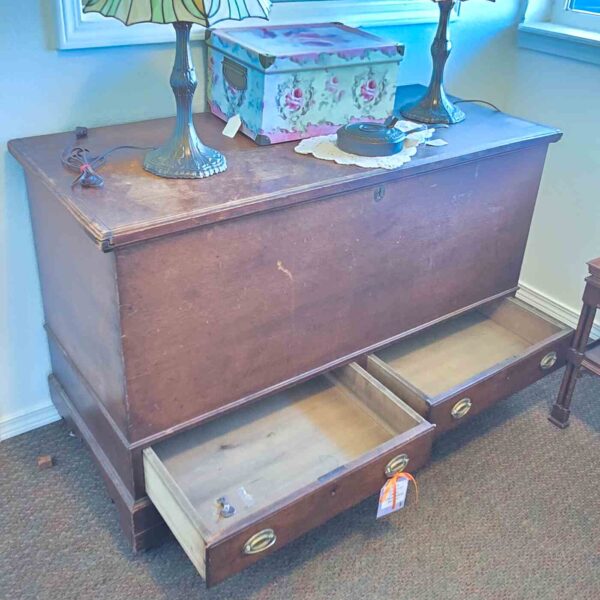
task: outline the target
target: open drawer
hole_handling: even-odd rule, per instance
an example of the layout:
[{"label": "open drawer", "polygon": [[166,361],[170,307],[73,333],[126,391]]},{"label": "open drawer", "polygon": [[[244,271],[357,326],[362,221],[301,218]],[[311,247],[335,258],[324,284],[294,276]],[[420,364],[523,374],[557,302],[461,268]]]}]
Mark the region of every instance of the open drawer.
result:
[{"label": "open drawer", "polygon": [[476,414],[503,398],[523,388],[563,365],[573,331],[515,298],[504,298],[444,322],[397,343],[367,358],[367,370],[437,427],[436,434],[448,430],[469,416]]},{"label": "open drawer", "polygon": [[146,492],[208,585],[217,583],[378,491],[390,475],[405,469],[414,471],[429,459],[434,427],[356,364],[352,364],[267,398],[145,449],[143,454]]}]

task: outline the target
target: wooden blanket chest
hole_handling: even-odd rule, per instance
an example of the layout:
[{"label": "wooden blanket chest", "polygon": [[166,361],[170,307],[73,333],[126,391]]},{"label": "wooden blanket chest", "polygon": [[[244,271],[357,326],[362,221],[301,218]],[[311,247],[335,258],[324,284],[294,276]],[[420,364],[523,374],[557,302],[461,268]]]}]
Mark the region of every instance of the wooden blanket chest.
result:
[{"label": "wooden blanket chest", "polygon": [[[418,468],[427,461],[435,429],[442,432],[564,364],[571,331],[514,299],[548,144],[561,138],[558,131],[473,105],[466,106],[467,121],[442,132],[448,146],[421,148],[414,160],[397,171],[363,170],[296,155],[292,143],[260,148],[242,135],[231,141],[220,134],[222,123],[210,114],[197,115],[197,125],[207,143],[228,155],[228,172],[200,181],[159,179],[143,171],[140,151],[115,153],[102,170],[106,185],[101,189],[71,188],[72,174],[63,169],[58,156],[74,137],[69,133],[11,141],[9,149],[25,168],[53,370],[49,383],[56,407],[88,443],[119,511],[122,527],[136,550],[158,543],[167,531],[166,521],[208,584],[214,584],[372,494],[397,470]],[[86,144],[95,153],[120,144],[153,145],[165,137],[173,124],[167,119],[91,130]],[[401,89],[403,103],[420,89]]]}]

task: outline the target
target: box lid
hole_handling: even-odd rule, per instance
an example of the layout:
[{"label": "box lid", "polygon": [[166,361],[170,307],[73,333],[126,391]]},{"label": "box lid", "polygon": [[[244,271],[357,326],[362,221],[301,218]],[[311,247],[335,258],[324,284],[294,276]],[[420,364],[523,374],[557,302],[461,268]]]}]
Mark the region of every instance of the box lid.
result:
[{"label": "box lid", "polygon": [[[80,224],[89,236],[105,251],[130,244],[258,213],[382,184],[391,181],[538,144],[547,144],[561,138],[559,131],[474,104],[465,104],[466,121],[441,131],[441,137],[449,143],[441,147],[423,146],[410,162],[397,170],[367,169],[353,165],[342,165],[294,153],[295,142],[259,147],[243,135],[230,140],[222,135],[223,122],[211,114],[196,115],[196,124],[204,142],[227,156],[228,169],[225,173],[198,180],[160,178],[143,170],[143,150],[126,150],[113,154],[99,172],[106,180],[103,188],[83,188],[72,185],[75,174],[61,166],[60,153],[75,140],[72,132],[40,136],[9,141],[9,150],[25,168],[29,176],[46,187]],[[174,118],[90,129],[86,145],[93,154],[121,145],[157,146],[172,133]],[[415,101],[426,89],[417,85],[398,88],[396,107]]]},{"label": "box lid", "polygon": [[399,62],[404,52],[404,44],[383,39],[373,34],[338,23],[322,23],[309,25],[288,25],[253,27],[213,30],[207,42],[209,46],[224,53],[237,61],[266,72],[275,72],[366,63],[372,64],[378,62]]}]

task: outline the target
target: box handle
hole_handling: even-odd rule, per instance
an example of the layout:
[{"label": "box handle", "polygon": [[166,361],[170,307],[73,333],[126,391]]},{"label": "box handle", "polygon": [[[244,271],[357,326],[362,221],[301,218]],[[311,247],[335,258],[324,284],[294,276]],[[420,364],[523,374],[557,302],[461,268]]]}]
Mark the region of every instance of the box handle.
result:
[{"label": "box handle", "polygon": [[273,529],[265,529],[250,537],[244,545],[243,550],[244,554],[249,555],[257,554],[266,550],[271,547],[276,543],[277,537]]},{"label": "box handle", "polygon": [[224,57],[222,65],[223,76],[228,84],[235,89],[241,91],[245,91],[248,85],[247,78],[247,69],[227,57]]}]

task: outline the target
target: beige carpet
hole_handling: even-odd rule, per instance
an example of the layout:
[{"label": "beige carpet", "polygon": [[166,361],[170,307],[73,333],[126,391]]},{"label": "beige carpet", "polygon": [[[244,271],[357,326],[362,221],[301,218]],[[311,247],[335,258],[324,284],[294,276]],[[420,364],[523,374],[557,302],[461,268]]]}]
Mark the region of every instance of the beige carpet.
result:
[{"label": "beige carpet", "polygon": [[[600,379],[585,375],[578,384],[571,427],[564,431],[554,428],[546,419],[548,407],[557,390],[560,374],[554,374],[437,441],[432,465],[417,474],[422,501],[380,522],[374,520],[376,499],[369,500],[208,592],[178,545],[172,539],[156,550],[132,557],[120,534],[116,514],[87,451],[61,422],[0,443],[0,599],[51,600],[329,599],[486,600],[600,600]],[[58,464],[52,469],[39,472],[35,463],[37,454],[53,454]]]}]

